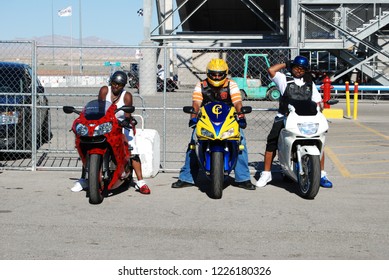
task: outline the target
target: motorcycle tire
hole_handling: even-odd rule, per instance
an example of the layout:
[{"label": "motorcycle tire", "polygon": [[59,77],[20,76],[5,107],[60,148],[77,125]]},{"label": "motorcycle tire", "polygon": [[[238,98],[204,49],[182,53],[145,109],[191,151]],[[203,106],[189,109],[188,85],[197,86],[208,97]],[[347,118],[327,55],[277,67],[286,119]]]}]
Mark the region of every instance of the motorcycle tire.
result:
[{"label": "motorcycle tire", "polygon": [[89,190],[89,203],[92,204],[101,204],[104,198],[103,192],[104,194],[104,182],[102,174],[102,156],[98,154],[91,154],[89,160],[89,174],[88,178]]},{"label": "motorcycle tire", "polygon": [[210,197],[216,199],[220,199],[222,196],[224,181],[224,160],[223,153],[221,152],[213,152],[211,157],[212,161],[211,168],[211,180]]},{"label": "motorcycle tire", "polygon": [[320,155],[304,155],[301,160],[301,167],[304,171],[304,175],[300,175],[298,172],[298,184],[299,186],[298,191],[300,196],[306,199],[314,199],[318,192],[320,188],[320,174],[321,170],[320,165]]}]

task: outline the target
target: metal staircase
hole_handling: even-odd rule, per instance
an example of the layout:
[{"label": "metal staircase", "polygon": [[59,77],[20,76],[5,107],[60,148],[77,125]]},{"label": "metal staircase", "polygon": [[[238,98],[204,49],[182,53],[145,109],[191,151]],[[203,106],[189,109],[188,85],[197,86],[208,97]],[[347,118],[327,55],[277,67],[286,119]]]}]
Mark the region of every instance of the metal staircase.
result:
[{"label": "metal staircase", "polygon": [[[292,55],[299,51],[312,52],[328,52],[336,55],[338,61],[345,62],[344,72],[335,74],[331,79],[336,80],[351,71],[357,71],[369,77],[373,83],[389,86],[389,0],[286,0],[272,1],[250,0],[156,0],[159,19],[159,25],[149,33],[152,40],[161,44],[171,42],[199,42],[203,44],[219,42],[227,44],[232,41],[243,46],[264,46],[279,47],[290,46]],[[179,15],[180,21],[176,28],[173,22],[174,14]],[[143,0],[148,3],[152,0]]]},{"label": "metal staircase", "polygon": [[[368,36],[372,35],[386,25],[389,24],[389,11],[383,11],[381,15],[376,15],[374,19],[370,19],[367,23],[363,23],[361,27],[357,27],[355,31],[350,32],[354,37],[360,39],[358,40],[363,40],[367,38]],[[346,47],[351,47],[349,46],[356,44],[354,43],[359,43],[352,40],[351,40],[347,43]]]},{"label": "metal staircase", "polygon": [[[301,23],[305,31],[300,44],[300,49],[327,49],[334,54],[348,65],[344,71],[331,77],[333,81],[353,71],[357,70],[369,77],[375,83],[389,86],[389,34],[385,34],[380,30],[389,25],[389,5],[385,4],[376,9],[371,9],[376,7],[371,4],[355,5],[340,5],[334,10],[333,14],[324,14],[317,6],[301,4],[304,22]],[[320,39],[310,37],[310,33],[305,30],[311,28],[315,30],[319,30],[324,34],[329,34],[329,38],[325,39],[319,38]],[[379,38],[384,38],[381,42]]]}]

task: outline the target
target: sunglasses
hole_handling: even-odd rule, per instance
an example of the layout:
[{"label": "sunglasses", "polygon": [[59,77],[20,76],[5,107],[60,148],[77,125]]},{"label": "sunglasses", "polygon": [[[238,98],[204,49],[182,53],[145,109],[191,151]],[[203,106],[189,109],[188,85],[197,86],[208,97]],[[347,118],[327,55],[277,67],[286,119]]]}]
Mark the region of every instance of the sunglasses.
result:
[{"label": "sunglasses", "polygon": [[306,69],[300,66],[294,66],[292,69],[296,70],[300,72],[306,72]]},{"label": "sunglasses", "polygon": [[124,84],[120,84],[115,82],[111,82],[111,86],[118,87],[124,87]]}]

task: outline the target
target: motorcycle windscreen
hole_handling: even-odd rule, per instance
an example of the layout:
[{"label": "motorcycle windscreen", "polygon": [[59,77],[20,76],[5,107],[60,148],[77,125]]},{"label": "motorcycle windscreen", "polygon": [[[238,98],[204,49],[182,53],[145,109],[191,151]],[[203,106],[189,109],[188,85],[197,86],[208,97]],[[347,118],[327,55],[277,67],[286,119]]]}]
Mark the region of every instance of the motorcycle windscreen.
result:
[{"label": "motorcycle windscreen", "polygon": [[294,106],[296,113],[301,116],[313,116],[317,114],[317,104],[311,100],[290,100],[290,102],[289,103]]},{"label": "motorcycle windscreen", "polygon": [[111,105],[111,102],[107,101],[96,100],[92,100],[86,104],[83,111],[84,111],[85,118],[88,120],[97,120],[105,116],[106,112]]},{"label": "motorcycle windscreen", "polygon": [[228,105],[224,103],[220,102],[212,102],[205,105],[204,108],[210,120],[214,126],[215,131],[217,135],[219,135],[221,128],[229,113],[231,107]]}]

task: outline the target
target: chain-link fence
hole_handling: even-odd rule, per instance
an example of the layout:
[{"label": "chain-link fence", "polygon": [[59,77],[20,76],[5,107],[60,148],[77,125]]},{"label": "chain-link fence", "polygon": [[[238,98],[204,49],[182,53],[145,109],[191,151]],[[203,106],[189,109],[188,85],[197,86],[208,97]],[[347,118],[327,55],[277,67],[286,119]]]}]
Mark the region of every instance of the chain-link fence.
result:
[{"label": "chain-link fence", "polygon": [[[74,146],[74,136],[70,129],[77,115],[66,115],[62,110],[63,105],[71,105],[80,109],[89,101],[96,98],[100,87],[106,84],[112,72],[119,69],[128,72],[130,81],[126,89],[134,94],[135,114],[143,116],[145,128],[157,130],[160,136],[160,145],[161,171],[177,170],[182,166],[191,131],[187,126],[189,117],[182,110],[182,106],[191,105],[192,91],[197,80],[205,78],[206,66],[210,59],[216,57],[224,58],[229,66],[230,79],[247,78],[245,86],[250,87],[250,78],[259,82],[255,85],[266,88],[270,82],[266,73],[267,63],[272,64],[283,61],[289,57],[289,49],[242,48],[164,47],[93,47],[36,46],[32,43],[18,43],[0,42],[0,61],[16,61],[31,65],[31,78],[38,76],[42,86],[37,82],[25,94],[29,95],[28,104],[24,103],[31,111],[22,122],[22,126],[33,123],[28,129],[17,128],[17,139],[28,139],[33,146],[21,146],[17,149],[9,145],[0,147],[0,169],[81,169],[81,164]],[[250,164],[255,167],[263,158],[265,140],[270,128],[275,113],[274,109],[278,106],[277,101],[269,101],[265,94],[247,98],[243,104],[253,106],[253,112],[247,116],[248,126],[246,130]],[[2,102],[2,128],[7,125],[9,111],[5,110],[10,105]],[[162,64],[166,79],[158,84],[157,77],[157,64]],[[267,61],[262,58],[245,61],[245,54],[266,54]],[[168,88],[169,81],[174,83],[177,88]],[[0,96],[7,96],[7,90],[2,90]],[[19,132],[28,130],[29,137]],[[4,134],[1,141],[7,138],[10,134]]]},{"label": "chain-link fence", "polygon": [[36,159],[37,150],[45,143],[49,142],[52,135],[50,129],[50,111],[48,105],[48,100],[44,94],[44,89],[36,75],[35,66],[35,45],[31,42],[2,42],[1,47],[0,74],[0,162],[1,166],[20,167],[33,167],[36,163]]},{"label": "chain-link fence", "polygon": [[[287,48],[251,48],[235,47],[232,41],[230,47],[211,47],[193,44],[168,46],[159,46],[145,43],[141,46],[59,46],[38,45],[34,42],[18,41],[0,41],[0,62],[14,62],[6,64],[2,63],[0,90],[0,169],[80,169],[80,162],[74,147],[74,137],[69,130],[76,115],[64,115],[62,109],[63,105],[73,105],[80,109],[90,100],[96,97],[101,86],[106,85],[111,74],[118,69],[128,72],[129,82],[126,89],[135,95],[136,114],[143,115],[145,128],[157,130],[160,136],[161,170],[176,170],[181,167],[191,130],[187,127],[188,117],[182,111],[182,107],[191,104],[191,95],[196,81],[205,78],[206,66],[210,59],[216,57],[225,59],[229,66],[229,77],[237,82],[245,99],[243,104],[253,106],[253,112],[247,116],[248,126],[246,130],[250,164],[256,166],[262,159],[266,137],[271,126],[277,101],[273,101],[272,86],[266,71],[269,65],[289,59],[291,51]],[[303,45],[307,40],[340,39],[346,34],[364,25],[369,19],[382,18],[386,16],[389,4],[365,4],[335,5],[323,7],[315,4],[302,5],[301,36]],[[336,70],[337,60],[332,56],[318,51],[314,56],[311,51],[305,54],[309,57],[316,73]],[[157,80],[157,64],[162,64],[164,72],[164,79]],[[324,57],[328,64],[324,66]]]}]

